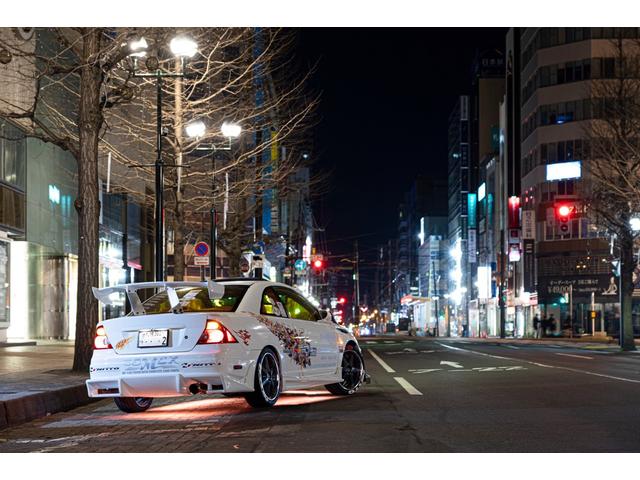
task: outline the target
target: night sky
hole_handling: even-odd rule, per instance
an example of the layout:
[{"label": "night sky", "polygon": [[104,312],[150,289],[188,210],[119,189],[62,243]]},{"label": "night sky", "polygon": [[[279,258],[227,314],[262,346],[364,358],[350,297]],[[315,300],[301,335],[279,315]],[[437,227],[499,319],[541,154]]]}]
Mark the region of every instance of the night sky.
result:
[{"label": "night sky", "polygon": [[397,224],[397,207],[417,174],[433,175],[445,179],[447,168],[447,126],[448,116],[459,94],[468,93],[470,86],[470,66],[476,52],[491,48],[504,49],[506,28],[412,28],[305,28],[300,30],[298,54],[310,65],[320,62],[311,87],[323,93],[320,113],[321,121],[314,133],[315,154],[320,169],[333,171],[330,192],[319,201],[314,210],[318,223],[325,228],[325,240],[332,255],[352,252],[354,237],[357,237],[365,256],[373,253],[374,246],[396,236]]}]

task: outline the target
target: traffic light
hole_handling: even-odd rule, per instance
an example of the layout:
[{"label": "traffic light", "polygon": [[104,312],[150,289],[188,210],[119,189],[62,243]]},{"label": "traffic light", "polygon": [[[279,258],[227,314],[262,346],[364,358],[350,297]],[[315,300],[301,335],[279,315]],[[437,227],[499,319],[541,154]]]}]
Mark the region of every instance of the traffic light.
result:
[{"label": "traffic light", "polygon": [[516,196],[511,196],[508,200],[508,219],[509,229],[516,229],[520,228],[520,197]]},{"label": "traffic light", "polygon": [[563,235],[569,233],[569,220],[573,217],[575,210],[575,205],[566,203],[560,203],[555,205],[555,209],[556,217],[560,224],[560,231]]},{"label": "traffic light", "polygon": [[312,264],[313,269],[317,272],[319,272],[324,269],[324,261],[320,259],[317,259],[313,261]]},{"label": "traffic light", "polygon": [[344,305],[346,302],[346,298],[344,297],[340,297],[338,301],[339,304]]}]

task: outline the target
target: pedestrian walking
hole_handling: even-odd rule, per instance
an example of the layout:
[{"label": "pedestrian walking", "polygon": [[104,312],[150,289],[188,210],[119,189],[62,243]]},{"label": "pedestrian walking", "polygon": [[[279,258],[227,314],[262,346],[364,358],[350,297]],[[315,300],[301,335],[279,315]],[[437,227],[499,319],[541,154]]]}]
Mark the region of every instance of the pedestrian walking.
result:
[{"label": "pedestrian walking", "polygon": [[540,338],[544,338],[547,335],[549,326],[549,321],[545,313],[541,322],[540,329]]},{"label": "pedestrian walking", "polygon": [[551,314],[549,318],[549,324],[550,334],[551,336],[555,336],[556,330],[556,320],[554,316],[554,314]]},{"label": "pedestrian walking", "polygon": [[533,321],[534,334],[534,338],[538,339],[541,335],[541,330],[542,330],[540,322],[538,315],[535,315]]}]

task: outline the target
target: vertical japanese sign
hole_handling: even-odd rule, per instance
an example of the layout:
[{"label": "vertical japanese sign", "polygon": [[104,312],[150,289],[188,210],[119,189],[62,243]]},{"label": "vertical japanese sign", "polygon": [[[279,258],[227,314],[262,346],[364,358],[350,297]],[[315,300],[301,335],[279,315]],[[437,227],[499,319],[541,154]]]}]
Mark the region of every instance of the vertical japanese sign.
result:
[{"label": "vertical japanese sign", "polygon": [[535,240],[535,210],[522,210],[522,239],[528,239]]},{"label": "vertical japanese sign", "polygon": [[476,263],[477,246],[476,237],[476,229],[468,229],[468,243],[467,241],[468,248],[468,263]]},{"label": "vertical japanese sign", "polygon": [[477,213],[477,197],[476,193],[468,193],[467,195],[468,209],[467,207],[468,217],[468,228],[477,228],[477,219],[476,221]]}]

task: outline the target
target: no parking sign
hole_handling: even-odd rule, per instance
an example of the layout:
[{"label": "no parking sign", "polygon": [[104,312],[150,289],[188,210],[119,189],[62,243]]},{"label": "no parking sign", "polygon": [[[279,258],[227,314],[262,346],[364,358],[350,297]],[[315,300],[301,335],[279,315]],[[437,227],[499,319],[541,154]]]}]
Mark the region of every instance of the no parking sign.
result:
[{"label": "no parking sign", "polygon": [[199,266],[209,265],[209,256],[208,258],[209,250],[209,245],[205,242],[199,242],[194,246],[194,251],[195,255],[194,260],[195,265],[201,265]]}]

